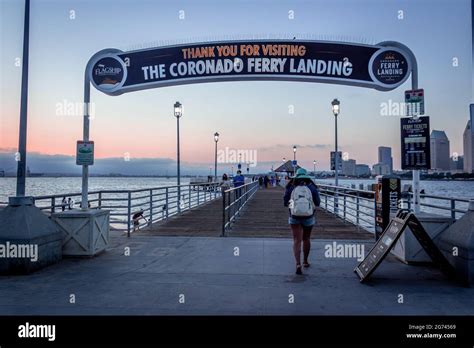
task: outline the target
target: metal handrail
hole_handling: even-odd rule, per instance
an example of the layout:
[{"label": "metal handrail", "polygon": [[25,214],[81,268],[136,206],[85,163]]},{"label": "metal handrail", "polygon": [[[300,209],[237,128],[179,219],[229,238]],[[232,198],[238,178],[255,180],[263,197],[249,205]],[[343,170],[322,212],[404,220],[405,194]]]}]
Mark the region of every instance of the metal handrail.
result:
[{"label": "metal handrail", "polygon": [[[350,222],[370,232],[375,232],[375,210],[375,192],[373,191],[363,190],[339,186],[318,184],[319,190],[321,197],[321,208],[339,217],[344,221]],[[370,206],[366,203],[369,202]]]},{"label": "metal handrail", "polygon": [[239,187],[235,187],[224,191],[222,195],[223,199],[223,207],[222,211],[223,215],[222,224],[222,231],[221,236],[226,237],[226,231],[236,219],[239,215],[241,210],[254,195],[257,192],[259,185],[258,181],[253,181]]},{"label": "metal handrail", "polygon": [[[91,208],[100,209],[106,209],[110,210],[110,215],[114,217],[125,217],[111,219],[115,229],[120,230],[126,230],[129,237],[133,226],[131,216],[137,208],[143,209],[144,215],[147,221],[139,223],[139,228],[149,226],[153,223],[163,220],[213,200],[221,196],[220,183],[214,183],[201,183],[180,185],[181,189],[181,197],[178,197],[177,185],[164,186],[130,190],[108,190],[90,191],[88,194],[88,201],[91,205]],[[41,210],[50,215],[63,209],[62,202],[57,203],[56,200],[63,197],[81,197],[81,193],[70,193],[66,194],[43,195],[34,197],[35,204]],[[79,199],[74,206],[81,203]],[[64,209],[68,209],[67,203]],[[142,194],[145,192],[149,194]]]},{"label": "metal handrail", "polygon": [[343,220],[354,224],[369,232],[375,233],[375,228],[376,224],[375,219],[376,218],[375,214],[376,210],[375,203],[375,192],[373,191],[331,185],[317,184],[320,192],[321,200],[320,207],[337,216]]},{"label": "metal handrail", "polygon": [[[468,211],[468,205],[470,201],[469,199],[461,198],[456,198],[425,194],[420,194],[421,201],[420,203],[420,207],[426,207],[434,209],[438,212],[438,211],[445,212],[449,212],[449,216],[454,220],[458,219]],[[407,197],[401,200],[409,206],[413,206],[413,192],[408,192]],[[445,206],[434,204],[431,200],[442,201],[447,203]],[[461,204],[465,205],[465,209],[459,208],[460,203]],[[424,212],[428,212],[425,209]]]},{"label": "metal handrail", "polygon": [[[375,201],[375,192],[373,191],[331,185],[317,184],[319,188],[322,199],[321,207],[346,221],[349,221],[358,225],[371,232],[374,232],[376,224],[375,219],[376,208]],[[425,194],[420,194],[421,199],[420,206],[423,212],[427,213],[432,212],[425,208],[429,208],[446,213],[454,220],[458,219],[462,215],[467,212],[470,200],[463,198],[456,198]],[[408,193],[400,200],[399,206],[403,208],[405,204],[408,209],[412,209],[413,205],[413,193]],[[445,202],[445,205],[434,204],[433,200]],[[363,202],[371,202],[371,206],[361,203]],[[366,222],[366,225],[361,225],[360,221]],[[458,207],[464,204],[463,208]],[[368,216],[370,222],[366,220]],[[349,220],[348,216],[353,218]]]}]

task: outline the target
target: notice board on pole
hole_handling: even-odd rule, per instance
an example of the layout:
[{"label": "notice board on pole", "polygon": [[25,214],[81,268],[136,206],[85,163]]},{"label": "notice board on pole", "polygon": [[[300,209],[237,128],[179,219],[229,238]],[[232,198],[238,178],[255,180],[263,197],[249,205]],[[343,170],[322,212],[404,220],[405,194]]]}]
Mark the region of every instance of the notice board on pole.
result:
[{"label": "notice board on pole", "polygon": [[430,129],[429,116],[421,116],[423,117],[403,118],[400,119],[401,149],[401,164],[402,170],[418,170],[429,169],[431,168],[430,157]]}]

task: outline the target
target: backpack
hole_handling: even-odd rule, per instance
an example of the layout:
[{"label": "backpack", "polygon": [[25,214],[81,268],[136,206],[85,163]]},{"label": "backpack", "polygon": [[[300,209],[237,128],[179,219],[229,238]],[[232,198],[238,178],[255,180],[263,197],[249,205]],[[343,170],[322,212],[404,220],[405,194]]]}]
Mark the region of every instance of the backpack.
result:
[{"label": "backpack", "polygon": [[299,185],[294,188],[292,192],[289,206],[291,215],[297,217],[308,217],[313,215],[315,209],[311,190],[307,186],[303,185]]}]

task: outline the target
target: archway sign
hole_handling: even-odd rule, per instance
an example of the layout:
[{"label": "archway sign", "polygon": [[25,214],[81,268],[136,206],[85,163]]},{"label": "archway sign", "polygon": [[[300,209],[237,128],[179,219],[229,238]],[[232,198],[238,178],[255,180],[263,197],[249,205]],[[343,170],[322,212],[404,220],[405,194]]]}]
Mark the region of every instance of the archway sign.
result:
[{"label": "archway sign", "polygon": [[[417,63],[414,55],[405,45],[391,40],[374,45],[337,42],[294,40],[246,40],[183,44],[124,52],[117,49],[106,49],[98,52],[88,62],[85,73],[84,100],[85,106],[83,141],[89,141],[89,119],[90,83],[101,92],[114,96],[129,92],[153,88],[186,84],[225,81],[272,80],[328,83],[364,87],[384,91],[393,90],[405,82],[411,74],[412,89],[417,89]],[[83,165],[82,207],[87,210],[88,165]],[[414,207],[418,206],[417,192],[419,186],[415,179],[419,173],[414,171],[413,191],[415,198]]]},{"label": "archway sign", "polygon": [[290,40],[290,41],[276,40],[272,41],[236,41],[178,45],[124,52],[113,49],[107,49],[99,52],[92,57],[88,65],[88,77],[96,89],[109,95],[119,95],[123,93],[145,89],[184,84],[225,81],[264,80],[276,80],[332,83],[372,88],[383,91],[392,90],[406,81],[412,69],[411,52],[400,44],[396,46],[368,45],[331,42]]}]

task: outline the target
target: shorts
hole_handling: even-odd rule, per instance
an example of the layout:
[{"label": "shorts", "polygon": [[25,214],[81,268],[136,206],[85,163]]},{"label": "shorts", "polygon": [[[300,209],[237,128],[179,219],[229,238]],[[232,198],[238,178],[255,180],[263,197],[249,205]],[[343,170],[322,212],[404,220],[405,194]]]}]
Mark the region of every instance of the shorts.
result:
[{"label": "shorts", "polygon": [[315,215],[308,217],[294,217],[290,216],[288,220],[288,223],[291,224],[300,224],[305,227],[309,227],[314,225],[315,223]]}]

